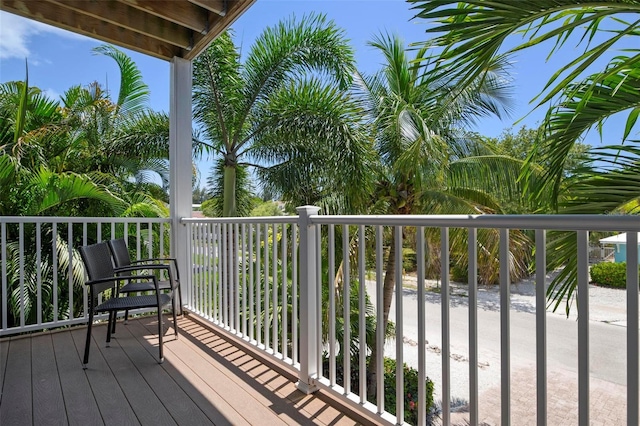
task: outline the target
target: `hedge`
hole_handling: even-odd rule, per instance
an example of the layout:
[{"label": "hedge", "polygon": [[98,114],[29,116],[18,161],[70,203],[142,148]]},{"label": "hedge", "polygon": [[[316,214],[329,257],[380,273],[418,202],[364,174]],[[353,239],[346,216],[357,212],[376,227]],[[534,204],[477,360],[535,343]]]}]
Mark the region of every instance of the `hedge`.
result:
[{"label": "hedge", "polygon": [[594,284],[607,287],[620,288],[626,288],[626,262],[615,263],[609,262],[603,262],[591,266],[590,271],[591,282]]}]

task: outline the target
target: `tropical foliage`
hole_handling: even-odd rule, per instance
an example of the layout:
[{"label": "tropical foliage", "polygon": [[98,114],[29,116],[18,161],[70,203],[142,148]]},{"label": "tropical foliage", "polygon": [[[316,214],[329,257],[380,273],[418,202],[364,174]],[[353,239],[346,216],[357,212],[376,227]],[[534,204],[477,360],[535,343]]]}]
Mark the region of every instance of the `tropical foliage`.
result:
[{"label": "tropical foliage", "polygon": [[[116,62],[121,72],[120,89],[116,100],[96,82],[85,87],[75,86],[65,91],[60,101],[50,99],[39,89],[28,85],[28,71],[24,82],[7,82],[0,85],[0,185],[3,189],[0,194],[0,214],[10,216],[106,216],[155,217],[168,215],[166,191],[168,151],[168,120],[166,115],[153,112],[147,108],[148,90],[135,63],[122,52],[110,46],[99,46],[94,53],[108,56]],[[53,233],[49,223],[38,230],[32,225],[25,226],[23,233],[24,247],[34,247],[37,236],[42,237],[39,263],[35,253],[24,253],[21,264],[18,243],[19,231],[17,226],[7,225],[7,271],[11,323],[18,320],[20,303],[24,302],[26,321],[35,320],[38,290],[46,303],[42,305],[43,322],[81,312],[84,274],[78,258],[69,269],[70,256],[76,256],[63,229]],[[62,299],[57,303],[53,301],[53,280],[62,283],[71,283],[76,294],[72,308]],[[41,290],[37,289],[38,267],[42,277],[50,277],[41,283]],[[159,185],[150,180],[153,174],[163,184]],[[20,267],[25,271],[21,285]],[[59,292],[68,294],[68,290],[59,287]],[[58,306],[58,311],[53,313],[53,306]]]},{"label": "tropical foliage", "polygon": [[[464,90],[495,58],[508,58],[515,53],[544,44],[551,47],[549,55],[561,54],[568,58],[565,64],[552,75],[535,100],[535,107],[546,107],[550,103],[539,136],[529,157],[548,165],[541,181],[536,184],[531,182],[530,168],[525,170],[522,176],[528,183],[529,194],[540,199],[538,203],[551,206],[554,210],[563,213],[620,214],[637,214],[640,191],[638,184],[638,130],[637,121],[640,111],[640,2],[632,0],[586,1],[522,1],[515,5],[511,0],[495,1],[410,0],[416,11],[416,17],[434,23],[425,31],[434,37],[422,44],[441,48],[437,58],[444,66],[439,70],[429,72],[437,75],[445,70],[460,82],[459,91]],[[565,300],[567,311],[571,305],[577,280],[575,257],[575,234],[556,234],[549,237],[550,267],[566,266],[548,289],[556,308]],[[574,173],[566,181],[569,153],[588,131],[598,132],[608,146],[590,152],[591,166]],[[620,114],[626,115],[621,142],[613,143],[604,131],[607,119]],[[574,43],[584,49],[574,49],[568,56],[564,48],[567,43]],[[522,41],[508,48],[507,40],[519,35]]]},{"label": "tropical foliage", "polygon": [[627,266],[626,262],[601,262],[590,267],[590,274],[591,282],[598,285],[617,288],[626,288],[626,270]]},{"label": "tropical foliage", "polygon": [[[337,146],[310,142],[302,137],[286,148],[298,155],[282,166],[278,166],[258,175],[270,177],[280,174],[280,179],[266,179],[267,186],[287,200],[302,204],[322,205],[329,213],[350,214],[359,213],[388,214],[505,213],[509,205],[522,204],[523,185],[517,178],[525,160],[498,153],[468,130],[477,118],[504,114],[508,111],[509,85],[501,60],[491,64],[481,78],[460,97],[454,89],[454,80],[421,75],[420,61],[426,58],[427,50],[422,48],[411,58],[400,37],[384,34],[370,42],[383,56],[385,65],[379,73],[368,76],[355,72],[354,83],[347,94],[343,94],[343,104],[350,106],[342,116],[349,116],[354,136],[349,142],[349,152],[360,153],[345,160],[335,157]],[[399,250],[394,233],[389,233],[385,238],[386,251],[383,310],[384,323],[377,325],[388,329],[388,316],[395,283],[395,251]],[[482,230],[479,237],[485,249],[480,253],[481,279],[493,283],[497,277],[496,262],[499,238],[496,232]],[[531,251],[531,242],[526,234],[514,232],[511,237],[511,251],[515,260],[512,272],[516,278],[527,272]],[[452,239],[453,262],[466,268],[466,235],[458,229]],[[439,269],[439,233],[427,232],[428,247],[436,255],[428,257],[432,270]],[[356,182],[355,190],[338,191],[343,187],[332,166],[326,167],[328,158],[334,158],[343,174]],[[374,343],[368,374],[370,395],[375,394],[376,348]],[[404,230],[403,241],[415,241],[415,236]],[[356,244],[355,237],[348,246]]]}]

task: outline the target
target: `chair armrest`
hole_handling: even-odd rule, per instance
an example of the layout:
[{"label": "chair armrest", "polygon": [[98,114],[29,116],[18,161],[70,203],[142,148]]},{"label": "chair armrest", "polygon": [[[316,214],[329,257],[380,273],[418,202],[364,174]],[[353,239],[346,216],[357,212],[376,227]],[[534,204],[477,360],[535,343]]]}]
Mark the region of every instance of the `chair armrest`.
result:
[{"label": "chair armrest", "polygon": [[132,259],[131,264],[136,264],[148,262],[166,262],[171,261],[176,262],[178,261],[174,258],[147,258],[145,259],[133,260]]},{"label": "chair armrest", "polygon": [[106,277],[98,279],[86,281],[85,284],[88,285],[94,285],[108,282],[117,281],[122,281],[132,279],[155,279],[156,277],[152,275],[128,275],[126,276],[118,276]]},{"label": "chair armrest", "polygon": [[141,264],[147,262],[166,262],[168,261],[173,262],[174,267],[176,272],[176,281],[180,279],[177,261],[177,259],[172,257],[165,257],[163,258],[153,258],[143,259],[131,261],[131,264]]},{"label": "chair armrest", "polygon": [[[159,286],[157,278],[153,275],[126,275],[124,276],[120,276],[106,277],[98,279],[85,282],[85,286],[86,285],[91,287],[91,292],[93,292],[93,286],[103,284],[110,283],[114,283],[122,281],[135,280],[152,280],[154,284],[155,290],[158,294],[160,291]],[[116,287],[119,292],[118,285]],[[103,290],[99,290],[100,293]]]},{"label": "chair armrest", "polygon": [[166,264],[148,264],[144,265],[133,265],[121,267],[113,268],[116,273],[136,271],[143,270],[151,270],[155,269],[166,270],[170,273],[170,266]]},{"label": "chair armrest", "polygon": [[[114,272],[119,273],[124,272],[128,272],[142,270],[166,270],[171,288],[173,291],[177,287],[176,282],[178,282],[179,276],[175,281],[169,264],[155,264],[148,264],[132,265],[118,268],[114,268]],[[135,279],[138,277],[143,277],[146,275],[141,275],[139,276],[134,276],[130,279]],[[123,278],[120,275],[119,278]]]}]

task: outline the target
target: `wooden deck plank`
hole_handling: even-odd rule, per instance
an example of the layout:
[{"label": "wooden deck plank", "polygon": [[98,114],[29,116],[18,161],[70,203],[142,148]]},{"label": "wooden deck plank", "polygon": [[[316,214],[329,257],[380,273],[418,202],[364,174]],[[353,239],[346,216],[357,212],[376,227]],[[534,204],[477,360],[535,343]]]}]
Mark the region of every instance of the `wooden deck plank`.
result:
[{"label": "wooden deck plank", "polygon": [[0,418],[3,424],[12,425],[31,425],[33,422],[31,372],[31,339],[14,339],[9,342],[7,359],[5,380],[3,386],[4,393],[0,410]]},{"label": "wooden deck plank", "polygon": [[187,354],[184,353],[193,351],[180,343],[179,345],[169,345],[166,349],[164,368],[209,418],[213,421],[216,426],[226,426],[243,424],[247,421],[218,394],[216,383],[210,383],[206,382],[197,374],[193,371],[193,366],[186,363],[184,359],[192,359],[196,356],[193,353]]},{"label": "wooden deck plank", "polygon": [[[299,399],[294,397],[288,398],[290,393],[303,397],[305,396],[302,392],[298,391],[293,382],[296,377],[287,372],[284,376],[278,372],[274,372],[270,367],[252,357],[241,348],[234,345],[214,332],[186,318],[181,324],[185,324],[188,333],[182,333],[187,336],[190,344],[200,347],[207,353],[211,353],[205,360],[214,360],[221,359],[226,373],[246,392],[251,395],[261,404],[278,416],[280,420],[290,425],[307,424],[328,424],[334,421],[343,414],[333,408],[324,410],[328,413],[337,414],[333,417],[320,413],[301,412],[294,406]],[[278,387],[289,390],[286,395],[280,395],[273,391]],[[287,387],[286,382],[287,380],[291,387]],[[319,401],[319,404],[326,405],[326,403]],[[318,399],[315,395],[310,397]]]},{"label": "wooden deck plank", "polygon": [[[179,341],[189,350],[180,352],[180,358],[205,382],[215,384],[215,388],[218,389],[218,395],[219,399],[225,401],[233,411],[237,413],[241,418],[241,424],[265,424],[274,425],[283,424],[274,413],[255,400],[252,395],[244,391],[229,374],[219,360],[211,359],[207,354],[203,353],[202,348],[192,343],[188,334]],[[145,325],[149,328],[149,324]]]},{"label": "wooden deck plank", "polygon": [[180,338],[174,339],[171,327],[167,327],[164,365],[157,364],[157,329],[154,317],[131,320],[129,326],[118,323],[118,331],[109,349],[104,347],[106,326],[94,327],[90,362],[87,370],[82,369],[81,357],[83,353],[86,327],[13,339],[0,339],[0,424],[93,424],[213,424],[217,426],[240,425],[354,425],[356,421],[330,405],[330,397],[321,392],[308,396],[297,390],[295,373],[254,355],[251,348],[227,338],[187,316],[179,320]]},{"label": "wooden deck plank", "polygon": [[[217,343],[220,355],[224,356],[228,359],[237,367],[243,370],[266,388],[283,399],[290,401],[296,407],[300,406],[303,399],[307,401],[304,405],[304,411],[312,423],[331,425],[339,423],[355,425],[357,422],[349,418],[343,413],[333,407],[330,406],[316,395],[312,395],[308,396],[297,390],[294,381],[296,380],[295,376],[287,374],[287,377],[273,370],[247,353],[242,352],[242,356],[237,356],[237,349],[226,344]],[[311,405],[308,403],[312,401]]]},{"label": "wooden deck plank", "polygon": [[70,425],[102,424],[103,422],[100,412],[86,375],[82,367],[82,363],[70,332],[60,332],[53,335],[53,344],[62,393],[65,403],[66,414]]},{"label": "wooden deck plank", "polygon": [[51,334],[46,333],[31,339],[31,348],[33,355],[31,364],[32,372],[33,406],[33,420],[34,424],[60,425],[66,425],[68,421],[66,413],[64,409],[64,402],[55,356]]},{"label": "wooden deck plank", "polygon": [[[131,361],[138,366],[140,373],[145,379],[161,402],[179,425],[198,425],[215,424],[200,409],[172,378],[162,366],[146,364],[144,360],[151,357],[150,352],[157,350],[155,345],[150,345],[146,337],[147,329],[137,321],[129,323],[125,328],[138,340],[130,339],[123,339],[119,341]],[[165,339],[164,346],[166,352],[167,346],[178,343],[172,332]]]},{"label": "wooden deck plank", "polygon": [[[106,361],[102,356],[96,341],[92,338],[91,343],[90,362],[86,370],[84,370],[89,383],[105,424],[116,425],[138,425],[140,424]],[[86,329],[76,329],[71,332],[71,335],[79,352],[77,356],[82,357],[86,336]]]},{"label": "wooden deck plank", "polygon": [[8,353],[10,338],[5,338],[0,340],[0,406],[2,403],[3,389],[3,385],[6,372],[6,365]]},{"label": "wooden deck plank", "polygon": [[[148,365],[158,366],[157,357],[149,357],[142,361],[142,365],[136,366],[129,358],[120,345],[120,341],[135,339],[122,324],[118,324],[117,332],[112,339],[110,347],[98,345],[99,351],[108,363],[116,380],[140,423],[144,425],[176,425],[175,421],[140,373],[138,369]],[[97,342],[102,342],[106,333],[106,326],[96,327],[95,334]]]}]

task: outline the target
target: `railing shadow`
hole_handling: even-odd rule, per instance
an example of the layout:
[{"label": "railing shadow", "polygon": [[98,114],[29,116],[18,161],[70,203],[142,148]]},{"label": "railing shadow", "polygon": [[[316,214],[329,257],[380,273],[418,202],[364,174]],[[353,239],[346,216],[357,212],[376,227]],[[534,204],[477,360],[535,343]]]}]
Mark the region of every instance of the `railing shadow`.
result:
[{"label": "railing shadow", "polygon": [[[211,325],[204,326],[195,321],[191,321],[194,329],[198,329],[198,335],[194,335],[191,330],[181,329],[181,338],[185,338],[235,376],[236,380],[242,381],[252,389],[271,403],[270,407],[277,415],[297,424],[309,424],[319,417],[327,417],[331,414],[325,412],[330,408],[328,403],[331,398],[321,392],[307,395],[293,387],[298,377],[265,361],[265,358],[244,350],[236,345],[223,334],[215,331],[215,326]],[[267,372],[263,372],[256,375],[251,370],[259,371],[260,365],[248,368],[248,363],[256,360],[261,364],[285,378],[287,382],[276,384],[276,388],[270,389],[267,385],[273,378],[265,382],[257,380]],[[331,424],[340,422],[343,418],[354,417],[339,412],[336,417],[332,419]],[[252,359],[239,365],[235,362],[246,356]],[[202,337],[207,336],[206,342]]]}]

